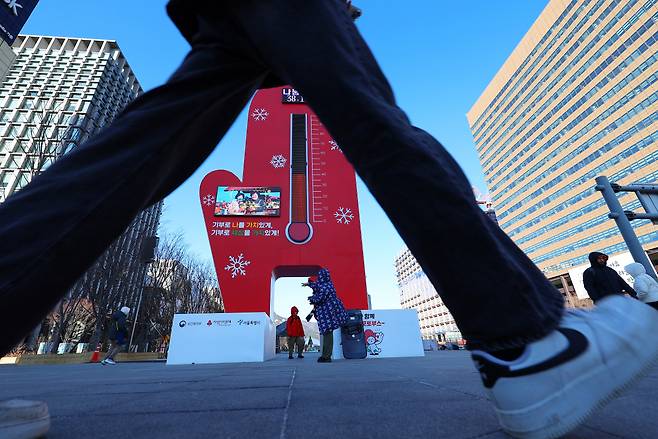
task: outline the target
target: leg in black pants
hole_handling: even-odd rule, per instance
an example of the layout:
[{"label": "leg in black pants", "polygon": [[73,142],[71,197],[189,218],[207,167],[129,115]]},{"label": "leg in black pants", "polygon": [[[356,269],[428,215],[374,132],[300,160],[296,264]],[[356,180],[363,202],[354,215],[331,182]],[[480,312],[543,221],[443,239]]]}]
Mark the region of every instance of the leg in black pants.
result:
[{"label": "leg in black pants", "polygon": [[443,297],[471,346],[491,349],[518,346],[547,334],[557,325],[562,312],[562,298],[520,250],[484,216],[475,203],[466,177],[444,148],[429,135],[410,124],[405,114],[396,106],[391,89],[339,0],[315,1],[294,0],[284,3],[247,0],[216,16],[199,19],[202,31],[189,56],[167,84],[140,97],[104,132],[52,166],[24,190],[9,199],[0,209],[0,298],[4,309],[29,309],[30,316],[12,316],[0,320],[0,352],[8,349],[49,311],[80,274],[120,234],[139,211],[170,193],[200,165],[270,70],[299,89],[339,143]]},{"label": "leg in black pants", "polygon": [[[442,297],[472,348],[495,349],[520,346],[544,336],[556,327],[563,313],[563,298],[528,258],[504,233],[483,214],[475,202],[471,186],[458,165],[441,145],[427,133],[411,125],[405,114],[397,106],[389,85],[368,48],[345,11],[341,1],[331,0],[325,2],[293,0],[284,3],[247,0],[233,7],[232,12],[240,26],[258,48],[257,52],[277,75],[297,88],[319,116],[387,214]],[[269,17],[265,23],[258,17]]]}]

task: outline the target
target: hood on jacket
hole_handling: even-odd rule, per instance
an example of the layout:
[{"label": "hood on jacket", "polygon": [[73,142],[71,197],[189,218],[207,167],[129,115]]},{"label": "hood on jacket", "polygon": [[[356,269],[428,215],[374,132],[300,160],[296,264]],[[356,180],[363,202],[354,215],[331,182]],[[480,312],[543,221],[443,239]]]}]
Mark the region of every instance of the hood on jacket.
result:
[{"label": "hood on jacket", "polygon": [[608,256],[603,253],[597,252],[591,252],[588,257],[590,262],[593,267],[600,267],[601,265],[597,263],[597,258],[601,256]]},{"label": "hood on jacket", "polygon": [[642,264],[638,263],[633,263],[626,265],[624,268],[626,272],[627,272],[634,277],[634,278],[643,274],[646,274],[646,270],[645,268]]},{"label": "hood on jacket", "polygon": [[121,308],[120,311],[127,316],[130,312],[130,308],[126,306],[125,306]]},{"label": "hood on jacket", "polygon": [[323,268],[319,271],[318,276],[318,282],[330,282],[331,280],[329,270],[325,268]]},{"label": "hood on jacket", "polygon": [[291,309],[291,315],[296,316],[299,312],[298,308],[296,306],[292,306]]}]

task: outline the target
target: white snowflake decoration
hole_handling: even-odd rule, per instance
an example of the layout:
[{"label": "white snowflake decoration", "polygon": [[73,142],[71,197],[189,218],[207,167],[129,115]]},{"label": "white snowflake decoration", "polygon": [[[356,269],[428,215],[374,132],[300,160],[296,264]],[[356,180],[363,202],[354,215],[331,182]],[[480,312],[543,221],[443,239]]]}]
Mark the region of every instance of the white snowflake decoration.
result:
[{"label": "white snowflake decoration", "polygon": [[229,256],[229,263],[225,266],[225,270],[231,272],[231,277],[234,278],[239,275],[246,276],[246,271],[245,269],[251,262],[245,259],[242,253],[237,257]]},{"label": "white snowflake decoration", "polygon": [[334,213],[337,223],[342,224],[349,224],[354,218],[354,216],[351,210],[352,209],[347,208],[339,207],[337,211]]},{"label": "white snowflake decoration", "polygon": [[255,108],[251,115],[254,120],[259,121],[265,121],[269,115],[269,113],[266,109],[262,108]]},{"label": "white snowflake decoration", "polygon": [[215,197],[211,194],[210,194],[203,196],[202,203],[206,206],[210,206],[214,205],[215,201]]},{"label": "white snowflake decoration", "polygon": [[282,155],[280,153],[279,155],[275,155],[273,156],[271,161],[270,162],[274,168],[283,168],[288,160]]},{"label": "white snowflake decoration", "polygon": [[342,153],[342,151],[338,144],[335,140],[330,140],[329,143],[331,145],[330,150],[336,150]]}]

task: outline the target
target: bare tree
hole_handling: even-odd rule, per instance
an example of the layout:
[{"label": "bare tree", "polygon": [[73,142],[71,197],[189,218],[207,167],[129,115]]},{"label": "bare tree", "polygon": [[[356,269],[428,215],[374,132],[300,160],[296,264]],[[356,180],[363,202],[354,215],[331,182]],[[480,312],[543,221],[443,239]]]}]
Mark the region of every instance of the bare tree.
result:
[{"label": "bare tree", "polygon": [[149,265],[146,284],[144,288],[140,312],[135,330],[134,339],[138,345],[147,345],[152,346],[164,338],[170,331],[170,323],[177,308],[177,296],[179,291],[187,289],[187,268],[182,262],[186,257],[187,250],[181,232],[161,237],[156,251],[155,262]]},{"label": "bare tree", "polygon": [[70,290],[66,297],[59,302],[55,310],[50,317],[53,326],[50,341],[51,344],[50,353],[57,353],[59,343],[63,340],[70,341],[73,335],[79,332],[83,332],[93,316],[90,308],[90,304],[87,298],[87,294],[84,288],[84,284],[78,283],[75,287]]},{"label": "bare tree", "polygon": [[212,312],[222,308],[221,303],[221,295],[218,302],[217,297],[219,290],[216,286],[217,282],[213,267],[206,262],[201,262],[193,258],[188,259],[189,269],[189,292],[181,292],[186,294],[180,299],[185,306],[181,306],[178,312],[193,313],[203,313]]},{"label": "bare tree", "polygon": [[174,313],[196,313],[223,312],[223,306],[214,269],[211,264],[201,261],[195,256],[189,253],[181,234],[169,234],[161,238],[156,255],[156,261],[150,266],[136,330],[135,339],[138,345],[155,347],[163,344],[170,334]]},{"label": "bare tree", "polygon": [[70,291],[68,297],[60,301],[55,311],[51,314],[50,319],[52,326],[52,334],[50,338],[50,353],[57,353],[59,344],[63,340],[67,342],[73,342],[78,343],[91,325],[93,324],[94,317],[91,308],[91,304],[87,298],[85,293],[78,288]]},{"label": "bare tree", "polygon": [[[201,261],[189,252],[181,233],[165,235],[160,241],[156,250],[155,261],[149,265],[144,281],[131,278],[137,272],[131,264],[144,263],[126,250],[125,240],[131,239],[131,233],[123,233],[75,284],[49,317],[51,352],[56,352],[61,341],[81,343],[86,336],[91,347],[95,346],[103,339],[105,326],[112,311],[124,304],[133,303],[136,296],[141,294],[140,309],[133,336],[134,343],[144,349],[157,350],[166,348],[174,313],[198,313],[223,312],[223,305],[214,268],[210,263]],[[139,285],[140,291],[132,291],[131,286]]]},{"label": "bare tree", "polygon": [[[29,118],[27,131],[29,140],[26,142],[19,138],[15,138],[19,146],[26,155],[22,168],[27,174],[27,179],[18,181],[18,191],[31,181],[64,153],[68,141],[73,132],[71,126],[65,127],[58,126],[59,113],[58,109],[60,105],[53,100],[49,106],[41,105],[37,108],[33,108]],[[78,297],[73,298],[76,304],[64,306],[64,300],[57,305],[54,315],[58,316],[54,336],[56,340],[54,350],[56,351],[62,331],[68,322],[68,318],[63,315],[68,308],[76,309]],[[41,322],[25,339],[19,348],[20,352],[35,352],[41,327]],[[7,194],[2,190],[2,199],[4,200]]]},{"label": "bare tree", "polygon": [[57,120],[59,116],[57,110],[44,109],[33,111],[32,116],[36,122],[36,126],[30,126],[29,131],[31,145],[26,152],[27,158],[24,168],[29,172],[30,181],[42,172],[45,168],[59,157],[62,150],[60,146],[66,134],[65,128],[61,128],[57,126]]},{"label": "bare tree", "polygon": [[144,272],[134,266],[142,263],[137,256],[126,251],[128,247],[126,240],[131,239],[130,233],[124,233],[106,250],[88,272],[90,285],[89,298],[92,305],[92,312],[94,316],[95,325],[89,342],[91,346],[95,346],[101,340],[104,326],[114,309],[131,302],[136,292],[134,288],[143,284],[143,279],[138,279]]}]

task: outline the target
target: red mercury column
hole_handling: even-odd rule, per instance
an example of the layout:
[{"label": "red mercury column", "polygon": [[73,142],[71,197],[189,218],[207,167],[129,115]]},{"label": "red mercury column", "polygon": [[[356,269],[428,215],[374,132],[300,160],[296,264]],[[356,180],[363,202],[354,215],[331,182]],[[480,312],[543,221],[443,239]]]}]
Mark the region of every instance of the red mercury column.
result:
[{"label": "red mercury column", "polygon": [[313,231],[309,218],[308,177],[307,136],[307,114],[291,114],[290,125],[290,155],[291,159],[290,172],[290,220],[286,228],[286,235],[291,242],[298,244],[302,244],[307,242],[311,239]]}]

